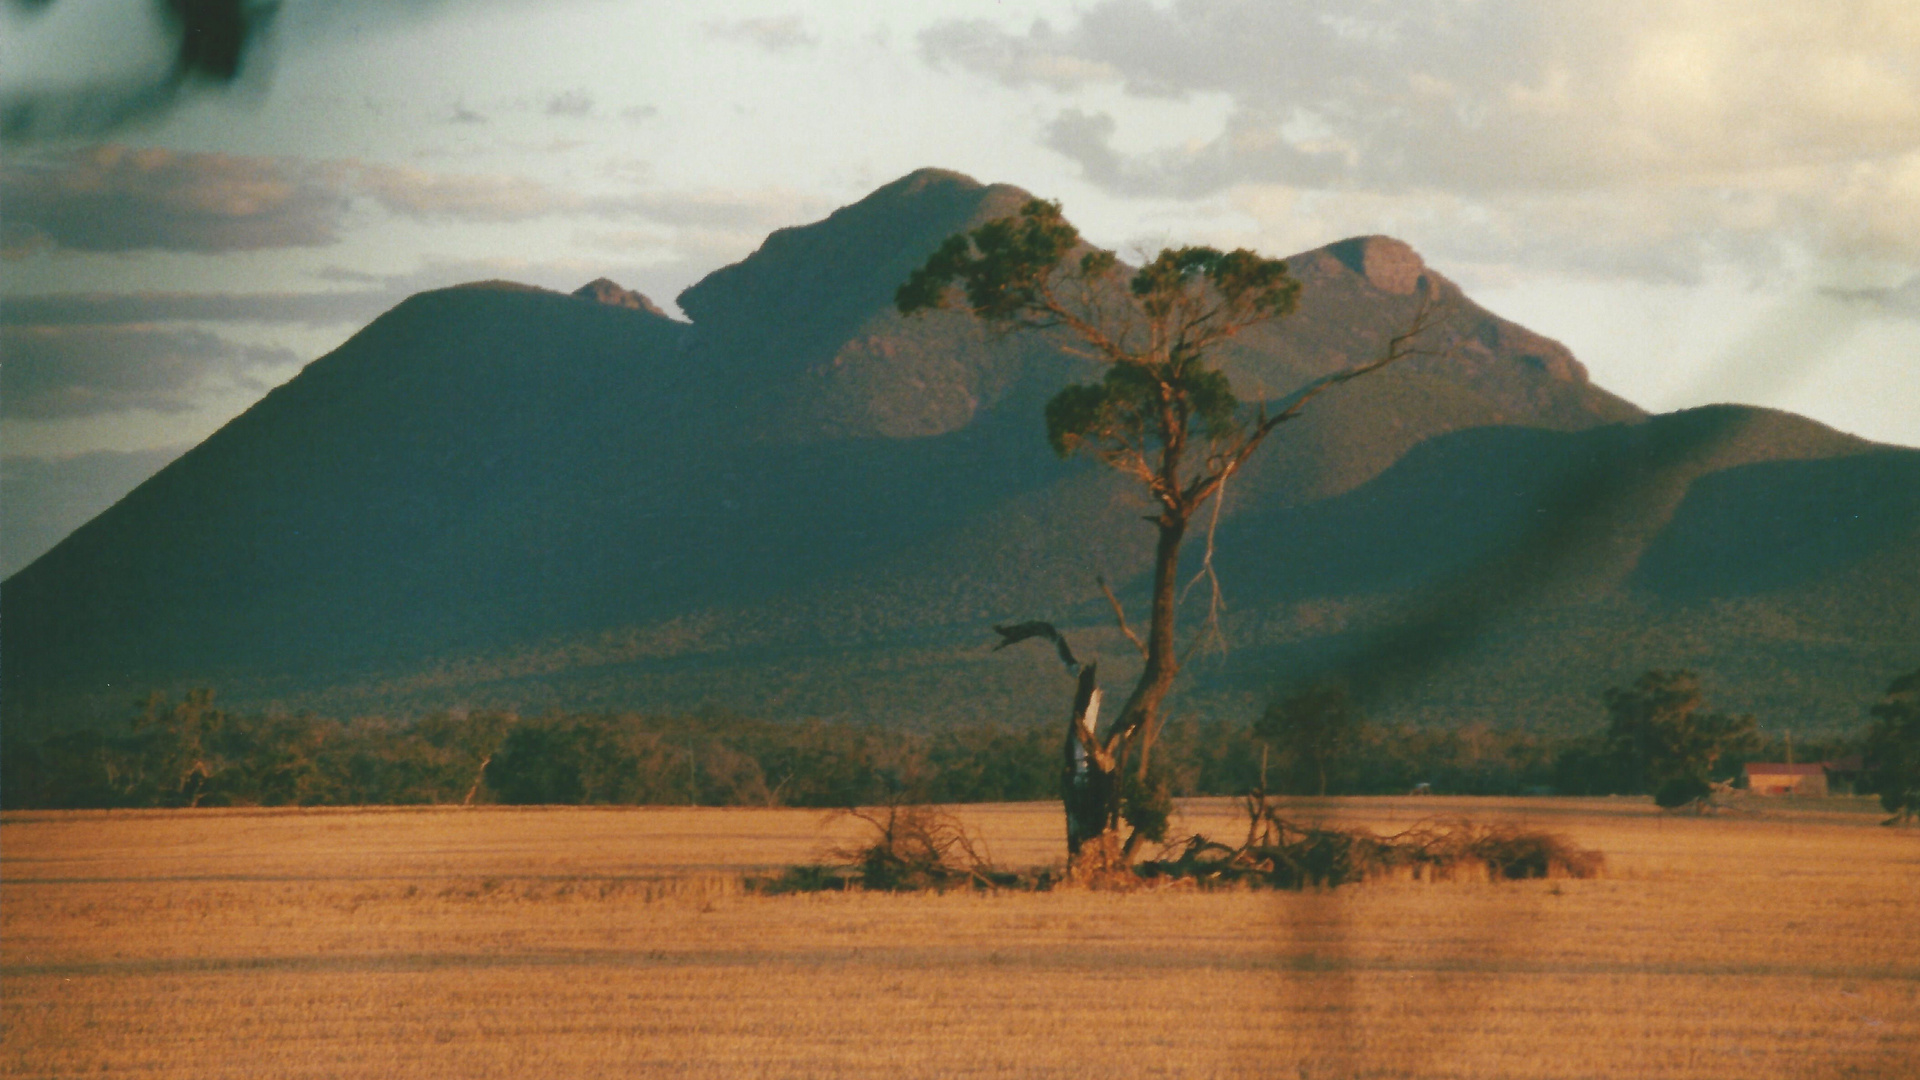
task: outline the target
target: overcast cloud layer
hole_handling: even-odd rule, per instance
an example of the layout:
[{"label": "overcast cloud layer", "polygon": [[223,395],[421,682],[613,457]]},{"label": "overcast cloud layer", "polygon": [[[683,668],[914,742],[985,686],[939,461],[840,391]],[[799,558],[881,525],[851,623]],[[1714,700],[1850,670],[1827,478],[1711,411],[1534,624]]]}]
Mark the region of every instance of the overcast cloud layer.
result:
[{"label": "overcast cloud layer", "polygon": [[[558,215],[596,219],[640,218],[687,227],[772,225],[766,198],[663,192],[592,195],[563,190],[521,176],[449,173],[352,161],[319,161],[133,148],[109,144],[52,153],[14,153],[0,167],[0,205],[5,205],[6,255],[18,259],[42,247],[103,253],[157,250],[207,254],[325,245],[337,242],[356,198],[395,215],[428,222],[511,223]],[[772,200],[782,212],[790,200]]]},{"label": "overcast cloud layer", "polygon": [[[0,417],[31,419],[79,417],[139,408],[163,412],[185,412],[195,408],[195,394],[207,380],[219,378],[244,382],[262,367],[284,369],[300,362],[290,350],[236,344],[200,329],[132,326],[0,327],[0,352],[6,359],[0,370]],[[273,384],[259,383],[261,393]]]},{"label": "overcast cloud layer", "polygon": [[1686,277],[1714,258],[1764,269],[1797,250],[1818,258],[1888,260],[1920,266],[1920,7],[1903,0],[1788,0],[1771,4],[1574,3],[1569,0],[1338,0],[1181,0],[1165,8],[1133,0],[1105,0],[1068,25],[1010,33],[986,21],[947,21],[920,36],[928,60],[982,74],[1010,87],[1045,86],[1068,95],[1105,84],[1142,99],[1221,95],[1229,105],[1223,127],[1181,142],[1127,152],[1115,146],[1122,124],[1106,110],[1059,108],[1045,129],[1046,143],[1077,163],[1086,179],[1115,194],[1198,198],[1246,185],[1331,193],[1359,204],[1386,197],[1479,230],[1484,253],[1605,273]]}]

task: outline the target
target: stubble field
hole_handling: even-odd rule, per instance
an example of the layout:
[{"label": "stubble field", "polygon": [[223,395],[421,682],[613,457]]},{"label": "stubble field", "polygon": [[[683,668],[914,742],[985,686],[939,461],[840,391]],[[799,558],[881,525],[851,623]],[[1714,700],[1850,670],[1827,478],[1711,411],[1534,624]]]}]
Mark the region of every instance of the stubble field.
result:
[{"label": "stubble field", "polygon": [[[743,873],[813,859],[860,828],[810,811],[706,809],[499,809],[21,813],[0,819],[0,1070],[9,1076],[300,1077],[1091,1077],[1908,1077],[1920,1075],[1920,831],[1883,829],[1863,802],[1806,803],[1708,819],[1664,817],[1635,800],[1303,800],[1296,816],[1392,829],[1432,815],[1528,822],[1606,852],[1609,870],[1598,880],[1368,884],[1329,891],[760,896],[740,888]],[[1042,864],[1058,857],[1058,808],[1031,804],[960,809],[1002,865]],[[1234,833],[1232,803],[1202,800],[1182,807],[1185,830]]]}]

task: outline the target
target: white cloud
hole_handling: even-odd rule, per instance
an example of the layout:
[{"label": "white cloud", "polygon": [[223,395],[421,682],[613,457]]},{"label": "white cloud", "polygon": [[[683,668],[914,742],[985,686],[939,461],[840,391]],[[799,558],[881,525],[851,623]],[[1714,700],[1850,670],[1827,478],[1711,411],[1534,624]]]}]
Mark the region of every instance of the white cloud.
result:
[{"label": "white cloud", "polygon": [[986,20],[965,20],[942,23],[928,29],[921,37],[921,54],[936,66],[950,60],[963,67],[991,74],[1004,84],[1015,87],[1037,84],[1060,90],[1072,90],[1089,83],[1120,80],[1121,72],[1109,63],[1076,55],[1071,43],[1060,41],[1046,22],[1036,22],[1026,36],[1010,35]]},{"label": "white cloud", "polygon": [[819,201],[780,190],[632,190],[610,193],[575,190],[516,175],[441,172],[351,160],[324,161],[202,153],[106,145],[48,155],[16,155],[0,167],[0,194],[6,205],[5,254],[16,259],[47,247],[89,252],[171,251],[209,253],[330,245],[338,241],[355,199],[365,200],[394,215],[417,220],[499,224],[568,216],[592,219],[644,219],[680,228],[764,231],[820,207]]},{"label": "white cloud", "polygon": [[135,324],[112,326],[52,326],[0,327],[0,349],[8,358],[0,371],[0,417],[49,420],[120,412],[135,408],[178,413],[194,409],[212,381],[241,385],[257,394],[273,384],[258,382],[262,369],[283,375],[300,361],[290,350],[240,344],[198,329]]},{"label": "white cloud", "polygon": [[585,117],[592,113],[595,104],[593,98],[584,91],[573,90],[561,93],[549,99],[544,108],[544,113],[549,116],[572,117]]},{"label": "white cloud", "polygon": [[[1194,199],[1247,188],[1312,193],[1361,205],[1385,197],[1488,220],[1479,226],[1570,268],[1588,262],[1598,271],[1686,276],[1714,258],[1765,266],[1785,243],[1823,258],[1878,258],[1920,266],[1920,8],[1903,0],[1749,4],[1575,3],[1570,0],[1410,0],[1392,4],[1299,0],[1181,0],[1163,9],[1134,0],[1104,0],[1062,30],[1043,23],[1017,34],[980,22],[946,22],[922,34],[922,51],[934,63],[958,65],[1011,86],[1045,85],[1065,98],[1041,137],[1100,187],[1116,194]],[[1140,152],[1118,150],[1130,118],[1125,101],[1087,108],[1115,86],[1134,98],[1225,94],[1233,103],[1226,123],[1209,138]],[[1603,221],[1583,251],[1527,237],[1534,228],[1565,236],[1570,221]]]},{"label": "white cloud", "polygon": [[0,200],[5,202],[10,257],[43,245],[95,252],[166,250],[210,253],[333,243],[346,202],[343,195],[309,167],[279,159],[105,145],[43,157],[13,154],[0,169]]},{"label": "white cloud", "polygon": [[1858,306],[1875,313],[1920,321],[1920,275],[1916,275],[1898,286],[1831,287],[1821,291],[1830,298]]},{"label": "white cloud", "polygon": [[707,34],[718,39],[742,41],[756,45],[771,52],[779,53],[819,45],[819,39],[806,28],[805,22],[798,14],[774,17],[753,17],[730,21],[717,21],[706,24]]}]

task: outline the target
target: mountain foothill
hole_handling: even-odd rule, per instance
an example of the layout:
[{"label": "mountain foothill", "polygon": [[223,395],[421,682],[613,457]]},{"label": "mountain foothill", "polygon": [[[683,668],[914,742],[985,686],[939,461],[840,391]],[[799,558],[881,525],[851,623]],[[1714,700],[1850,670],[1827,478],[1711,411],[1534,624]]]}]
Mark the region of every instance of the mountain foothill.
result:
[{"label": "mountain foothill", "polygon": [[[1138,664],[1095,581],[1102,574],[1142,619],[1152,539],[1140,494],[1120,476],[1050,452],[1040,412],[1054,390],[1095,370],[1045,331],[996,335],[956,312],[901,318],[893,290],[946,236],[1018,209],[1027,192],[924,169],[814,223],[772,233],[759,250],[681,293],[685,322],[605,278],[572,294],[488,281],[418,294],[396,306],[0,586],[0,706],[10,733],[121,723],[144,691],[212,685],[228,706],[403,717],[447,709],[724,711],[758,717],[857,720],[924,731],[955,723],[1051,724],[1064,715],[1072,687],[1048,649],[991,651],[993,622],[1048,619],[1118,687]],[[1211,546],[1223,598],[1217,640],[1192,654],[1173,703],[1175,715],[1245,722],[1285,689],[1337,677],[1382,721],[1572,732],[1600,722],[1602,692],[1654,667],[1698,670],[1718,707],[1757,714],[1763,727],[1844,729],[1920,648],[1920,451],[1873,444],[1790,414],[1732,405],[1653,416],[1596,385],[1564,346],[1483,310],[1403,242],[1368,235],[1289,257],[1303,291],[1295,314],[1238,338],[1219,356],[1243,400],[1280,399],[1314,378],[1373,357],[1414,317],[1425,282],[1442,300],[1431,353],[1329,392],[1277,433],[1227,489],[1217,523],[1187,544],[1191,573]],[[1188,592],[1182,633],[1203,629],[1209,588]]]}]

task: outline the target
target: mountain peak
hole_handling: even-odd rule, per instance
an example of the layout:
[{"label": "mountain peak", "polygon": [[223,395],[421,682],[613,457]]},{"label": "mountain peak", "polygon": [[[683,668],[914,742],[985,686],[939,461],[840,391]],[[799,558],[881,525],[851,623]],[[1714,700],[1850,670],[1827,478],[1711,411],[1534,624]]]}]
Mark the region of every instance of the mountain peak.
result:
[{"label": "mountain peak", "polygon": [[440,292],[512,292],[556,295],[553,291],[542,287],[504,279],[485,279],[461,283],[440,289],[428,290],[429,293]]},{"label": "mountain peak", "polygon": [[[1300,309],[1273,337],[1283,352],[1299,334],[1302,361],[1315,354],[1336,355],[1345,363],[1376,352],[1387,335],[1405,328],[1418,310],[1424,281],[1446,344],[1442,354],[1409,358],[1402,371],[1435,373],[1470,386],[1490,404],[1504,423],[1525,417],[1527,423],[1580,427],[1599,421],[1633,420],[1645,415],[1638,408],[1592,385],[1585,368],[1563,344],[1502,318],[1480,306],[1404,241],[1383,235],[1361,235],[1286,257],[1290,274],[1302,283]],[[1283,383],[1277,371],[1266,376],[1268,386]]]},{"label": "mountain peak", "polygon": [[1325,251],[1381,291],[1401,295],[1411,294],[1417,289],[1421,276],[1428,271],[1424,261],[1410,245],[1388,236],[1370,235],[1345,239],[1327,246]]},{"label": "mountain peak", "polygon": [[665,317],[666,313],[644,295],[636,291],[627,289],[606,277],[600,277],[573,291],[572,296],[597,303],[637,310]]},{"label": "mountain peak", "polygon": [[776,329],[778,339],[791,343],[817,329],[832,338],[847,328],[846,319],[864,319],[876,311],[891,310],[894,290],[909,272],[951,234],[983,221],[1015,212],[1031,195],[1011,185],[988,185],[951,170],[923,168],[890,182],[817,222],[777,230],[748,258],[713,272],[677,296],[679,307],[696,325],[718,334],[725,323],[742,319]]},{"label": "mountain peak", "polygon": [[888,197],[911,196],[933,189],[948,188],[958,191],[976,191],[988,186],[970,176],[953,170],[930,167],[923,167],[882,186],[869,194],[863,201],[874,200],[884,201]]}]

